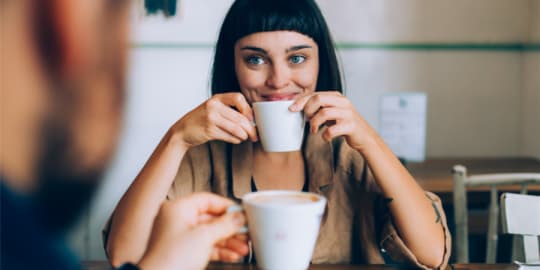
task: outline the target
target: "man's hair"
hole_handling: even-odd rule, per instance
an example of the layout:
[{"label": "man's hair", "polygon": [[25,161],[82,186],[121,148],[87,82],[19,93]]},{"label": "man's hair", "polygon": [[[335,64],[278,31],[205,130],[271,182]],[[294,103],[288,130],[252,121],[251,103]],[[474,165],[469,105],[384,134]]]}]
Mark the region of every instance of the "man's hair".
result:
[{"label": "man's hair", "polygon": [[216,47],[212,73],[211,86],[212,94],[240,91],[240,88],[235,71],[234,58],[234,46],[238,40],[248,35],[259,32],[280,31],[294,31],[310,37],[314,40],[319,49],[319,72],[317,82],[316,91],[325,90],[336,90],[342,92],[342,82],[334,45],[325,20],[317,4],[312,0],[236,0],[229,10],[222,25]]}]

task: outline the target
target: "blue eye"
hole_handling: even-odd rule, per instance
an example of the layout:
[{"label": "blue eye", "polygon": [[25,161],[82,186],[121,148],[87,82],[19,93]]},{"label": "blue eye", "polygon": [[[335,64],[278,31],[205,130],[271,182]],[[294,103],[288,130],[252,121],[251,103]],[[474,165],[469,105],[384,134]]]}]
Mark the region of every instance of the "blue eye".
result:
[{"label": "blue eye", "polygon": [[299,55],[295,55],[290,58],[291,63],[295,64],[299,64],[303,63],[306,59],[306,57],[304,56]]},{"label": "blue eye", "polygon": [[255,65],[260,65],[264,64],[264,59],[262,57],[258,56],[248,56],[246,60],[248,64]]}]

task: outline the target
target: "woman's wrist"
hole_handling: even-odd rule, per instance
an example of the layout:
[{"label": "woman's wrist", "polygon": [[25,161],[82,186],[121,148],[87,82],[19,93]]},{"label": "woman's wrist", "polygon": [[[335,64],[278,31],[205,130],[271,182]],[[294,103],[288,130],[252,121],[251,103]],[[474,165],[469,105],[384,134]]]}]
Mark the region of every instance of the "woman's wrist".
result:
[{"label": "woman's wrist", "polygon": [[368,156],[376,151],[380,151],[378,144],[375,139],[371,138],[368,138],[364,143],[359,146],[355,148],[361,155],[365,157]]},{"label": "woman's wrist", "polygon": [[361,154],[364,156],[368,155],[374,151],[380,151],[380,146],[379,144],[382,139],[378,135],[374,130],[369,127],[365,129],[361,132],[364,132],[363,136],[364,138],[362,142],[354,148]]},{"label": "woman's wrist", "polygon": [[166,135],[169,146],[170,145],[177,149],[178,149],[183,152],[186,152],[191,147],[189,144],[185,142],[183,130],[179,130],[174,125],[167,133]]}]

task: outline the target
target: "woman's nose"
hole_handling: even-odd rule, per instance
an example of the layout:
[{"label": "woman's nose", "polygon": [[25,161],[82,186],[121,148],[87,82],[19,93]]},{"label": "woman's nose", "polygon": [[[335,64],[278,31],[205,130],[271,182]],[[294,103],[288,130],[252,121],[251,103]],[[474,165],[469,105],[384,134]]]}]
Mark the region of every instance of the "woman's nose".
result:
[{"label": "woman's nose", "polygon": [[282,65],[274,65],[270,73],[266,83],[268,87],[276,89],[281,89],[286,87],[289,85],[291,78],[291,73],[290,69],[286,66]]}]

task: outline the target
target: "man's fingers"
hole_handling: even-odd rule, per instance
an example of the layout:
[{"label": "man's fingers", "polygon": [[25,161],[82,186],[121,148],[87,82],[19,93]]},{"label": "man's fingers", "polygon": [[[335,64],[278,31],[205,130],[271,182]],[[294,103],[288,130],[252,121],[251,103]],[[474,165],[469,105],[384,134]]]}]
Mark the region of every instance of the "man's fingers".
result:
[{"label": "man's fingers", "polygon": [[203,192],[199,193],[193,194],[184,198],[179,199],[173,203],[177,204],[181,208],[192,209],[196,209],[199,214],[221,215],[221,214],[225,213],[228,207],[235,203],[231,200],[211,193]]},{"label": "man's fingers", "polygon": [[249,239],[248,234],[242,233],[244,234],[237,234],[233,236],[233,238],[243,241],[247,242]]},{"label": "man's fingers", "polygon": [[246,221],[244,215],[240,212],[235,212],[223,215],[206,224],[202,225],[195,229],[205,233],[206,238],[212,245],[216,245],[220,241],[228,238],[234,235],[238,232],[240,228],[244,226]]},{"label": "man's fingers", "polygon": [[225,248],[214,247],[211,253],[210,258],[211,261],[228,262],[237,262],[246,255],[240,254],[232,250]]},{"label": "man's fingers", "polygon": [[238,262],[243,256],[231,250],[227,249],[218,249],[219,259],[217,260],[224,262]]},{"label": "man's fingers", "polygon": [[233,251],[243,256],[247,255],[249,251],[248,241],[244,240],[240,240],[233,237],[232,237],[230,238],[229,238],[225,241],[224,246],[225,248]]}]

